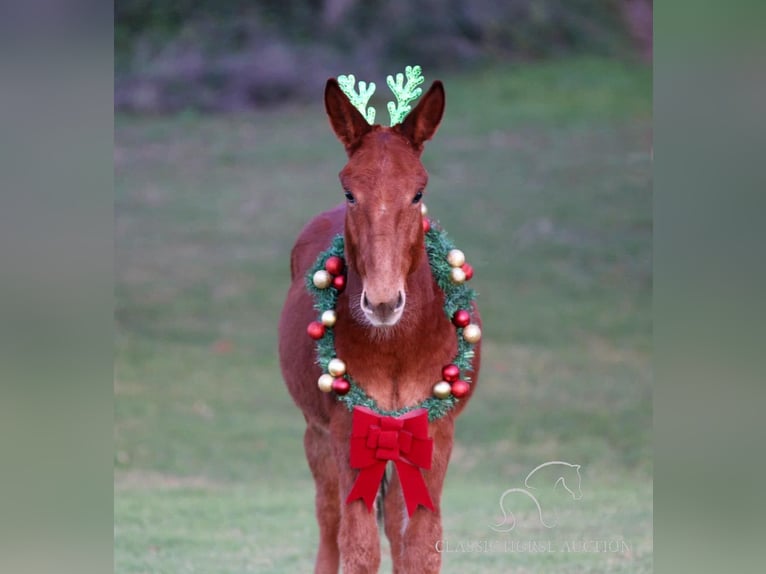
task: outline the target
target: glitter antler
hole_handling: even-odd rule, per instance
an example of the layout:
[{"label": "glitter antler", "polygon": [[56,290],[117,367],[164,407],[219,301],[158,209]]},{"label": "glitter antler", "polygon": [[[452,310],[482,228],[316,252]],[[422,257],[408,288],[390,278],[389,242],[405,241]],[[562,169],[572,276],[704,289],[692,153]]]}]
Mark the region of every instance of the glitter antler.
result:
[{"label": "glitter antler", "polygon": [[375,82],[370,82],[368,86],[363,80],[358,83],[359,93],[355,93],[354,85],[356,80],[353,74],[347,75],[342,75],[337,78],[338,84],[353,106],[359,110],[369,124],[373,124],[375,119],[376,111],[373,107],[367,107],[368,102],[376,88]]},{"label": "glitter antler", "polygon": [[[392,101],[388,102],[387,107],[390,117],[390,127],[402,122],[411,109],[411,103],[421,95],[422,90],[419,86],[425,81],[420,65],[405,67],[405,74],[398,73],[395,78],[391,75],[387,76],[387,84],[396,98],[396,103]],[[338,85],[354,107],[359,110],[369,124],[373,125],[377,111],[372,107],[367,105],[376,88],[375,82],[368,83],[359,80],[358,94],[355,90],[356,77],[352,74],[337,76]]]},{"label": "glitter antler", "polygon": [[[405,75],[399,72],[396,76],[396,82],[391,74],[387,78],[387,84],[397,100],[396,104],[393,102],[388,102],[387,107],[390,117],[390,125],[393,126],[402,122],[411,109],[410,103],[417,99],[422,94],[422,89],[418,86],[425,81],[420,65],[408,66],[405,68]],[[404,75],[407,79],[406,86],[404,83]]]}]

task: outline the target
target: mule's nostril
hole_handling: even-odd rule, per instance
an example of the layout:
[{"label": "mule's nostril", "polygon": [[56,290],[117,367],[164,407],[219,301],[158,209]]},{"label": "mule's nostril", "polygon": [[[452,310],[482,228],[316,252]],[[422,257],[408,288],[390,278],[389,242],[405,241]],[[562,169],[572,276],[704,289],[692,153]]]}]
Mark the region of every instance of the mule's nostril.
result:
[{"label": "mule's nostril", "polygon": [[404,302],[403,294],[399,290],[398,297],[395,309],[398,310],[403,306]]},{"label": "mule's nostril", "polygon": [[368,309],[370,308],[370,304],[365,292],[363,292],[362,299],[362,303],[363,307]]}]

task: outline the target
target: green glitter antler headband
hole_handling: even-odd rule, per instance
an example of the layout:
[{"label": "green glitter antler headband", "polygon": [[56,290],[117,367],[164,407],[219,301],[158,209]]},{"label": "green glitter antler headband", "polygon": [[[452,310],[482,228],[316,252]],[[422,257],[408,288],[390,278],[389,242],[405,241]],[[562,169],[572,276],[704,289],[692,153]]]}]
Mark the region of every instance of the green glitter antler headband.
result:
[{"label": "green glitter antler headband", "polygon": [[354,92],[354,86],[356,79],[352,73],[347,76],[343,75],[337,77],[338,84],[353,106],[359,110],[369,124],[373,124],[375,118],[376,110],[372,107],[367,108],[367,103],[374,92],[376,88],[375,82],[370,82],[368,86],[364,81],[359,81],[359,93]]},{"label": "green glitter antler headband", "polygon": [[[398,73],[395,78],[391,75],[387,76],[387,85],[396,97],[396,102],[388,101],[387,106],[390,117],[390,127],[402,122],[411,109],[411,103],[417,99],[423,91],[419,86],[425,81],[420,65],[405,67],[405,74]],[[375,119],[376,111],[372,106],[367,107],[368,103],[376,88],[375,82],[367,83],[363,81],[359,82],[359,93],[355,91],[354,86],[356,79],[353,74],[338,76],[338,84],[351,103],[359,110],[369,124],[373,124]]]},{"label": "green glitter antler headband", "polygon": [[410,103],[417,99],[422,94],[422,89],[418,86],[425,81],[420,66],[406,66],[405,71],[407,82],[405,86],[404,81],[404,77],[400,72],[396,76],[396,83],[390,74],[387,78],[387,84],[396,97],[397,103],[392,102],[388,102],[387,107],[391,120],[390,126],[393,126],[402,122],[411,109]]}]

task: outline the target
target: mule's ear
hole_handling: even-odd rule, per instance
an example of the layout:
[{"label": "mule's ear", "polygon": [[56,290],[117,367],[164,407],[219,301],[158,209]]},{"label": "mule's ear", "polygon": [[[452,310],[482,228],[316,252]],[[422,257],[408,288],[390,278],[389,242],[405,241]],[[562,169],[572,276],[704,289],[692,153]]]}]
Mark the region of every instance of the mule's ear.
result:
[{"label": "mule's ear", "polygon": [[363,116],[351,103],[341,89],[335,77],[327,80],[324,97],[325,106],[333,131],[344,146],[349,154],[353,151],[363,136],[370,131],[371,127]]},{"label": "mule's ear", "polygon": [[395,129],[408,138],[415,148],[420,151],[424,142],[430,140],[436,132],[442,119],[445,106],[445,94],[442,82],[437,80],[432,85],[417,105]]}]

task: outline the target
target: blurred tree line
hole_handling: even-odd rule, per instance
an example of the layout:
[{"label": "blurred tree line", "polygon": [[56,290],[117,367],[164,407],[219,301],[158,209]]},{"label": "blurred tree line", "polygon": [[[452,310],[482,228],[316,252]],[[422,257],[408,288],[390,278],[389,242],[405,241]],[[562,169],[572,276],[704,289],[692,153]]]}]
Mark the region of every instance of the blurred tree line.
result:
[{"label": "blurred tree line", "polygon": [[115,0],[115,102],[117,109],[144,112],[168,112],[191,108],[202,110],[240,110],[291,99],[315,98],[327,77],[352,71],[372,80],[410,63],[418,63],[431,71],[509,59],[537,59],[572,53],[590,53],[622,58],[651,58],[652,0],[137,0]]}]

